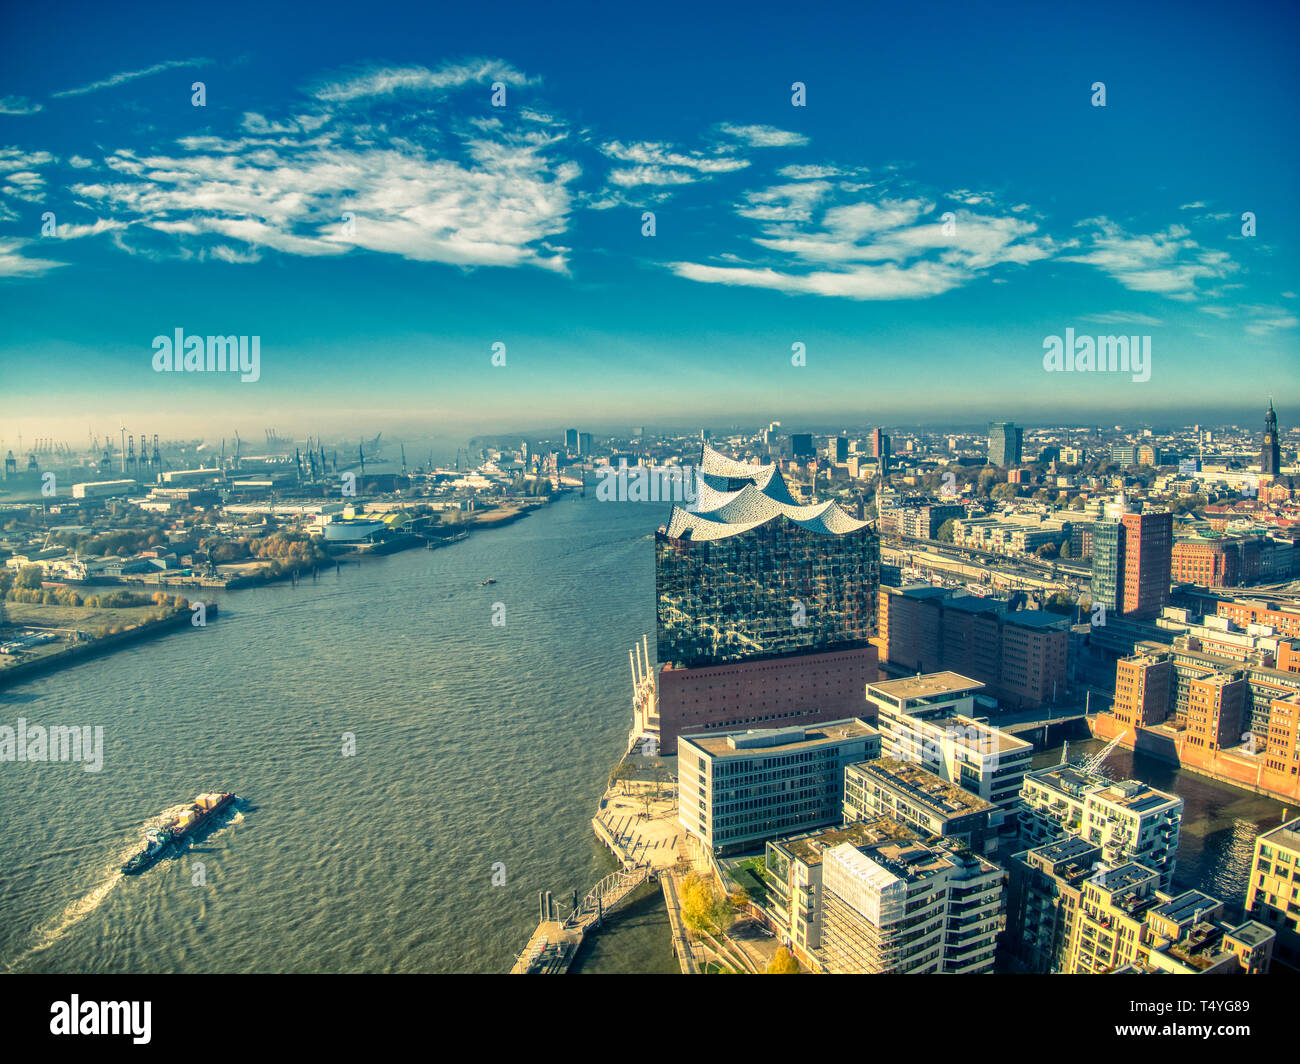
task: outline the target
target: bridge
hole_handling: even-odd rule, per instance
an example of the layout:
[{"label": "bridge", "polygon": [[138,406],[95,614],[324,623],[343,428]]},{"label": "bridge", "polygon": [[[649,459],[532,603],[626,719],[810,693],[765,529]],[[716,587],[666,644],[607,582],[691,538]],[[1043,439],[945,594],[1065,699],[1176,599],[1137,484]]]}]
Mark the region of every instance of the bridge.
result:
[{"label": "bridge", "polygon": [[1045,718],[1008,724],[998,723],[997,718],[992,718],[989,722],[1002,731],[1020,737],[1042,730],[1046,733],[1049,728],[1061,725],[1077,723],[1081,721],[1086,722],[1090,715],[1083,709],[1075,711],[1065,711],[1058,715],[1053,715]]},{"label": "bridge", "polygon": [[653,874],[647,865],[616,871],[605,877],[585,895],[581,902],[563,922],[547,917],[558,916],[557,905],[547,896],[543,902],[544,917],[511,968],[510,974],[564,974],[570,966],[588,932],[599,928],[605,916],[609,914]]}]

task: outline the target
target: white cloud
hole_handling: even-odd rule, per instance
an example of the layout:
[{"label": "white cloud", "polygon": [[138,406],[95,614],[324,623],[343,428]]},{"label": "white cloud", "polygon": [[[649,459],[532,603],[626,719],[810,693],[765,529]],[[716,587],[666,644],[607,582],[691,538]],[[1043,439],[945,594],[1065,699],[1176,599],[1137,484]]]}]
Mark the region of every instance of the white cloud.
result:
[{"label": "white cloud", "polygon": [[939,294],[969,283],[996,265],[1026,263],[1049,257],[1056,247],[1048,237],[1038,235],[1036,224],[1020,218],[978,214],[964,208],[953,213],[953,226],[945,226],[933,200],[916,195],[837,202],[837,198],[858,194],[842,184],[837,186],[825,180],[807,180],[750,191],[736,209],[738,215],[760,223],[760,233],[752,238],[753,244],[781,261],[720,265],[695,262],[674,262],[668,267],[679,276],[700,282],[768,288],[798,294],[815,294],[860,300],[922,298]]},{"label": "white cloud", "polygon": [[29,100],[25,97],[19,96],[0,97],[0,114],[11,115],[24,115],[38,113],[44,109],[44,105]]},{"label": "white cloud", "polygon": [[165,61],[143,69],[119,73],[84,86],[52,93],[53,98],[63,98],[83,95],[112,87],[174,68],[208,65],[212,60],[197,58],[194,59]]},{"label": "white cloud", "polygon": [[836,167],[830,166],[792,164],[781,168],[776,172],[781,176],[794,180],[819,180],[833,177],[844,176],[846,172]]},{"label": "white cloud", "polygon": [[1163,325],[1162,320],[1142,313],[1123,311],[1109,312],[1083,315],[1082,320],[1093,323],[1109,325],[1134,325],[1148,327],[1157,327]]},{"label": "white cloud", "polygon": [[391,96],[400,92],[440,92],[472,84],[489,84],[499,81],[510,86],[520,87],[534,83],[541,79],[529,78],[504,61],[496,59],[472,59],[446,64],[434,70],[421,66],[375,68],[346,77],[321,83],[313,91],[318,100],[329,103],[347,103],[366,98]]},{"label": "white cloud", "polygon": [[627,144],[617,141],[611,141],[602,145],[600,151],[617,161],[645,166],[691,170],[701,174],[726,173],[746,168],[750,165],[747,160],[725,155],[677,151],[670,145],[652,142],[638,142]]},{"label": "white cloud", "polygon": [[[337,256],[354,249],[461,266],[528,266],[565,271],[568,249],[551,242],[567,229],[578,165],[557,155],[566,132],[556,125],[508,120],[431,129],[419,112],[387,117],[382,139],[367,124],[345,122],[327,109],[274,120],[250,111],[241,122],[248,135],[231,140],[212,136],[181,137],[173,150],[148,155],[120,149],[103,161],[111,176],[71,186],[72,193],[128,226],[113,236],[122,249],[151,257],[214,258],[229,262],[255,261],[268,249],[295,256]],[[400,82],[373,72],[365,86],[337,87],[337,98],[352,100]],[[448,74],[446,85],[460,83]]]},{"label": "white cloud", "polygon": [[60,262],[21,254],[22,249],[34,242],[26,239],[0,237],[0,277],[37,277],[66,264]]},{"label": "white cloud", "polygon": [[1093,231],[1088,238],[1086,252],[1064,257],[1065,261],[1082,263],[1096,267],[1130,290],[1157,293],[1176,300],[1189,301],[1211,293],[1197,286],[1202,282],[1224,279],[1238,268],[1226,253],[1201,247],[1192,239],[1188,228],[1176,224],[1153,234],[1131,235],[1109,219],[1100,218],[1079,223],[1080,227],[1091,227]]},{"label": "white cloud", "polygon": [[737,125],[725,123],[718,127],[722,133],[754,148],[803,146],[809,143],[809,138],[802,134],[784,130],[768,125]]}]

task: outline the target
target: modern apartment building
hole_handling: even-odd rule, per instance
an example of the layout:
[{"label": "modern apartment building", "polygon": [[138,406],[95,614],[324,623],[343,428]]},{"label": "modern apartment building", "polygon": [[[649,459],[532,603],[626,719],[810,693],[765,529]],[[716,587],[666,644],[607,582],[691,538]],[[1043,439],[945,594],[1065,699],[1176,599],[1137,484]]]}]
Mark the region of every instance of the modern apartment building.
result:
[{"label": "modern apartment building", "polygon": [[712,852],[722,855],[758,848],[768,840],[839,822],[843,803],[845,767],[879,755],[879,733],[860,719],[849,718],[809,728],[797,727],[681,737],[678,744],[678,774],[679,824]]},{"label": "modern apartment building", "polygon": [[1006,733],[975,716],[975,697],[986,686],[956,673],[944,672],[866,684],[866,700],[876,711],[883,756],[921,764],[925,769],[998,807],[991,820],[994,829],[1006,824],[1014,828],[1023,778],[1032,765],[1033,744]]},{"label": "modern apartment building", "polygon": [[1277,934],[1276,959],[1293,970],[1300,970],[1300,817],[1257,835],[1246,904],[1246,913],[1272,930]]},{"label": "modern apartment building", "polygon": [[1270,969],[1275,934],[1254,919],[1237,924],[1222,920],[1223,902],[1196,890],[1174,894],[1160,891],[1157,871],[1131,860],[1110,868],[1102,861],[1103,849],[1072,836],[1016,855],[1012,860],[1008,908],[1008,945],[1023,967],[1034,973],[1095,974],[1120,972],[1138,974],[1263,974]]},{"label": "modern apartment building", "polygon": [[844,841],[823,854],[820,950],[821,970],[831,974],[972,974],[992,971],[1001,900],[1002,870],[969,851],[935,840],[927,842],[891,840],[860,847]]},{"label": "modern apartment building", "polygon": [[768,842],[765,854],[766,882],[770,889],[767,901],[767,912],[782,938],[804,965],[814,969],[820,967],[823,887],[822,878],[824,853],[843,843],[864,847],[891,840],[916,841],[916,834],[911,829],[888,817],[879,817]]},{"label": "modern apartment building", "polygon": [[938,836],[956,841],[979,853],[995,849],[996,833],[992,821],[998,807],[913,763],[884,757],[851,765],[844,770],[843,822],[887,816],[926,836]]},{"label": "modern apartment building", "polygon": [[1138,861],[1157,872],[1162,888],[1171,886],[1181,830],[1182,799],[1135,780],[1116,782],[1067,764],[1033,771],[1024,777],[1020,823],[1021,845],[1030,849],[1071,834],[1101,848],[1101,860],[1109,866],[1126,861]]}]

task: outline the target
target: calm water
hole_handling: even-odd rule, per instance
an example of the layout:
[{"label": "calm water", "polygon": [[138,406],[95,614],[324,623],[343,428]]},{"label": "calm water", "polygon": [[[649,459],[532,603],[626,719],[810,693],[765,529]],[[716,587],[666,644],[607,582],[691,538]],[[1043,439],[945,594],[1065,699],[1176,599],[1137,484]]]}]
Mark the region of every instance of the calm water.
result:
[{"label": "calm water", "polygon": [[[627,649],[653,626],[653,532],[666,507],[600,504],[590,497],[566,499],[517,523],[440,550],[405,552],[300,583],[226,594],[220,619],[0,693],[0,722],[104,726],[105,769],[94,775],[73,764],[0,764],[0,970],[80,972],[499,972],[507,969],[533,927],[537,890],[585,890],[615,866],[589,830],[589,819],[630,726]],[[1222,897],[1242,892],[1258,825],[1277,823],[1282,806],[1117,749],[1107,768],[1178,792],[1187,800],[1178,879]],[[122,878],[115,869],[160,812],[206,789],[235,789],[244,807],[185,858],[164,860],[140,877]],[[574,970],[675,972],[662,903],[656,891],[631,906],[593,940]],[[343,733],[356,735],[356,756],[342,757]],[[505,627],[491,625],[494,602],[505,604]],[[192,884],[195,860],[205,865],[207,886]],[[491,884],[497,863],[504,865],[505,886]]]},{"label": "calm water", "polygon": [[[586,890],[615,865],[590,832],[589,819],[630,726],[628,648],[653,626],[653,530],[663,517],[658,506],[602,505],[590,497],[565,499],[517,523],[436,551],[411,551],[343,568],[343,575],[224,595],[220,619],[0,693],[0,722],[104,726],[105,766],[97,775],[70,764],[0,764],[0,970],[102,972],[344,972],[505,971],[533,928],[537,889]],[[246,805],[184,860],[204,862],[207,886],[192,885],[193,865],[169,858],[141,876],[123,879],[114,870],[157,814],[205,789],[235,789]],[[667,922],[657,896],[610,925],[582,965],[584,971],[672,971]],[[342,757],[343,733],[356,733],[356,756]],[[490,623],[497,602],[505,604],[505,626]],[[504,864],[505,886],[491,884],[496,863]]]}]

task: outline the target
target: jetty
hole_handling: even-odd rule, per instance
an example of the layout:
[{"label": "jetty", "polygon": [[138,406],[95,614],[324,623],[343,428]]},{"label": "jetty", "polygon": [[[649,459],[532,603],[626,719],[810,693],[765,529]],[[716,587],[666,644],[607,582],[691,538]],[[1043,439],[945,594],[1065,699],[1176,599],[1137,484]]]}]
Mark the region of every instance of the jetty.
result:
[{"label": "jetty", "polygon": [[599,928],[605,919],[643,883],[652,876],[650,867],[643,865],[633,869],[625,869],[611,873],[590,890],[564,921],[559,920],[558,905],[549,891],[539,892],[539,924],[510,970],[510,974],[563,974],[567,972],[587,934]]}]

